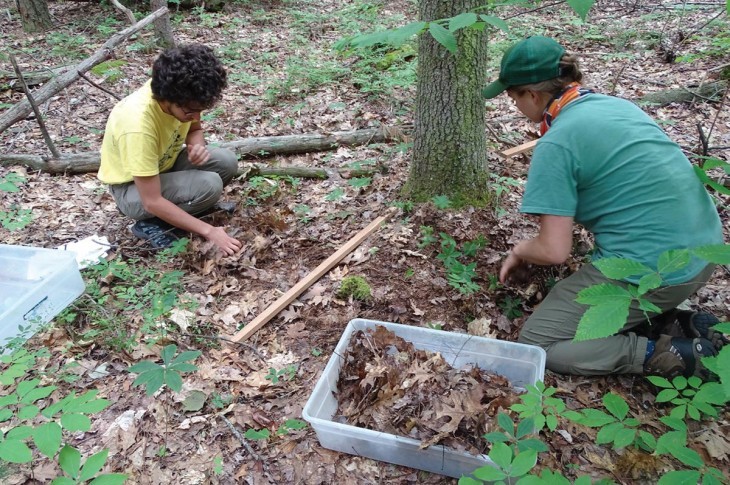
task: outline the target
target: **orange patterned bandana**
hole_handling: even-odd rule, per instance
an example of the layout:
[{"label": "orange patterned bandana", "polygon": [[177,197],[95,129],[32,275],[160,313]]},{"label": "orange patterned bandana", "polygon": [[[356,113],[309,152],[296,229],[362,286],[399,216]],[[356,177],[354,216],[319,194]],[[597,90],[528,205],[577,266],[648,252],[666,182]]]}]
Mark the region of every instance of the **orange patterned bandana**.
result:
[{"label": "orange patterned bandana", "polygon": [[566,86],[560,93],[555,96],[543,113],[543,119],[540,126],[540,132],[541,136],[545,134],[551,126],[552,122],[563,108],[570,103],[583,96],[589,94],[594,93],[594,90],[582,87],[579,83],[573,82]]}]

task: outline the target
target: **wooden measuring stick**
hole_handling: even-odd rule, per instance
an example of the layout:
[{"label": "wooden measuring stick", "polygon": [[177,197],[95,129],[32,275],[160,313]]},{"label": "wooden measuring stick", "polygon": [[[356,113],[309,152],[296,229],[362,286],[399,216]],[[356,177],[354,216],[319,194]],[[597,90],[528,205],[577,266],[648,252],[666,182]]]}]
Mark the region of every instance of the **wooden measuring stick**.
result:
[{"label": "wooden measuring stick", "polygon": [[533,140],[531,141],[506,150],[499,153],[506,158],[510,158],[516,155],[532,150],[536,144],[538,140]]},{"label": "wooden measuring stick", "polygon": [[378,217],[353,237],[300,281],[232,337],[232,341],[240,341],[249,337],[276,315],[285,308],[304,291],[336,265],[347,255],[360,245],[363,240],[378,228],[384,222],[390,217],[390,213],[387,215]]}]

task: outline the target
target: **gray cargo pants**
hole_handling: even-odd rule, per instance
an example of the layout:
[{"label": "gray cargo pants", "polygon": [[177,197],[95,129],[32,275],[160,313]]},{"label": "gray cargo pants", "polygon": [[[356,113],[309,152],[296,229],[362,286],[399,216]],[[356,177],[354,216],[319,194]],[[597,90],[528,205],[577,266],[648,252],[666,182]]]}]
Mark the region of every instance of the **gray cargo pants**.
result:
[{"label": "gray cargo pants", "polygon": [[[223,188],[236,174],[238,167],[237,157],[232,151],[220,148],[209,148],[210,158],[204,165],[196,166],[190,163],[186,148],[179,154],[171,170],[159,175],[161,186],[162,196],[190,214],[198,214],[214,206],[221,196]],[[121,212],[132,219],[141,220],[152,218],[153,215],[145,211],[138,191],[133,181],[129,183],[110,185],[109,190]]]},{"label": "gray cargo pants", "polygon": [[[611,283],[626,287],[626,283],[608,279],[591,264],[585,264],[580,270],[556,284],[544,300],[525,323],[518,340],[519,342],[536,345],[545,349],[547,353],[546,367],[554,372],[579,375],[602,375],[616,373],[642,373],[648,338],[637,333],[648,322],[644,313],[634,302],[631,306],[626,324],[618,334],[606,338],[577,342],[572,342],[580,319],[588,307],[574,301],[578,292],[585,288],[596,284]],[[691,280],[682,284],[658,288],[644,296],[664,311],[671,310],[707,283],[716,265],[710,264]]]}]

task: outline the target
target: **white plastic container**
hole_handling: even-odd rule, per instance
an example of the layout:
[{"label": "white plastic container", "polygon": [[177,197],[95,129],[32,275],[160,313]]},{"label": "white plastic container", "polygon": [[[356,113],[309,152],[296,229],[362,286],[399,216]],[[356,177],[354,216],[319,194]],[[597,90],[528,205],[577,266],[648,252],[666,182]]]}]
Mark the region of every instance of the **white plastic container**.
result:
[{"label": "white plastic container", "polygon": [[27,338],[33,335],[40,326],[48,322],[84,292],[85,286],[80,274],[76,260],[75,253],[61,250],[0,244],[0,351],[11,340],[17,337]]},{"label": "white plastic container", "polygon": [[419,449],[420,442],[413,439],[332,421],[339,405],[335,395],[342,360],[354,332],[382,325],[400,337],[412,343],[415,348],[440,353],[452,367],[458,368],[471,364],[506,377],[517,390],[524,390],[525,386],[543,380],[546,355],[543,349],[535,346],[419,327],[361,319],[350,321],[303,410],[303,416],[313,427],[321,445],[325,448],[427,471],[456,478],[469,475],[477,468],[494,463],[485,455],[473,455],[448,448],[440,445]]}]

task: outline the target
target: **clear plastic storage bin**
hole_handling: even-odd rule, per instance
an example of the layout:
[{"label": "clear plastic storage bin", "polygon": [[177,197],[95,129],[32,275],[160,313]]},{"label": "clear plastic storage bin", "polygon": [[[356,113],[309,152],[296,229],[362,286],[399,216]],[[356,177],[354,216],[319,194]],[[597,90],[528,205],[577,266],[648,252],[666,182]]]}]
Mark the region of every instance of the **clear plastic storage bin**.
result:
[{"label": "clear plastic storage bin", "polygon": [[516,389],[520,390],[543,379],[546,355],[543,349],[535,346],[419,327],[354,318],[347,326],[303,410],[303,416],[312,426],[322,446],[329,449],[410,467],[456,478],[470,475],[476,468],[493,463],[486,455],[473,455],[438,445],[420,449],[420,442],[412,439],[332,421],[339,405],[335,396],[342,357],[345,353],[353,332],[382,325],[419,349],[440,353],[451,366],[458,368],[471,364],[508,378]]},{"label": "clear plastic storage bin", "polygon": [[80,274],[74,252],[60,250],[0,244],[0,351],[12,339],[16,337],[28,338],[42,325],[49,321],[84,292],[85,286]]}]

